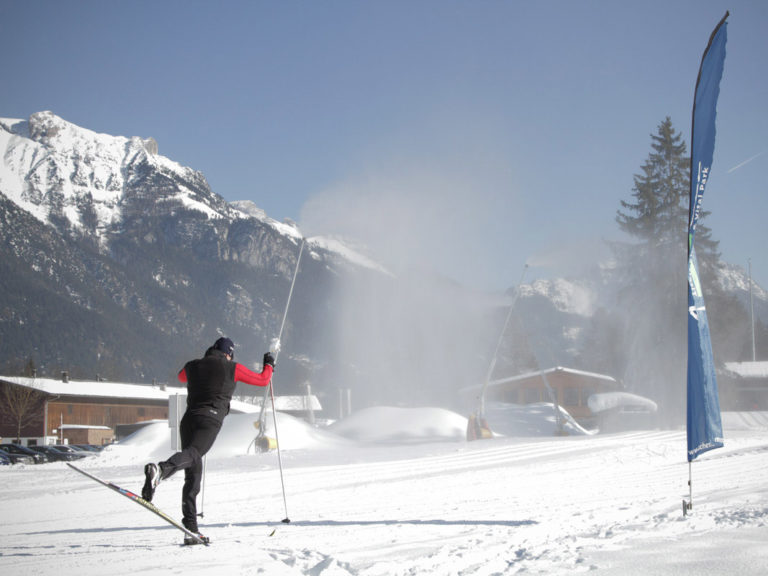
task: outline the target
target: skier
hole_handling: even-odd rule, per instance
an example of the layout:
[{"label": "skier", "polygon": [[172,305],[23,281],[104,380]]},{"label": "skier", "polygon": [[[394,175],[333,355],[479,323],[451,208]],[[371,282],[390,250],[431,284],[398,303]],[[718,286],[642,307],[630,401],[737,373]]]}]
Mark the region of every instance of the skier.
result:
[{"label": "skier", "polygon": [[[198,532],[196,498],[200,490],[203,472],[202,459],[212,446],[229,411],[230,402],[237,382],[264,387],[270,383],[276,360],[271,352],[264,353],[262,373],[257,373],[234,361],[234,344],[230,338],[220,337],[205,353],[204,357],[187,362],[178,374],[179,381],[188,385],[187,409],[180,423],[181,451],[174,454],[168,459],[157,464],[149,463],[144,467],[145,481],[142,491],[142,498],[151,502],[158,484],[180,470],[185,470],[185,479],[182,492],[182,524],[190,531],[199,535],[202,540],[208,541]],[[198,543],[187,535],[185,543]]]}]

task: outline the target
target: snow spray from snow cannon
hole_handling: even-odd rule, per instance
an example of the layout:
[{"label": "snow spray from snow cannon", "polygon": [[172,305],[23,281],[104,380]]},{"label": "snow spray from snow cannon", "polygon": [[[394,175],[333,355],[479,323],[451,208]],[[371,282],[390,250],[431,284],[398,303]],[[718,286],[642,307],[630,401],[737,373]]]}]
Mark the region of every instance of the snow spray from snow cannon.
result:
[{"label": "snow spray from snow cannon", "polygon": [[506,318],[489,366],[486,375],[479,399],[479,405],[476,411],[471,414],[468,419],[467,434],[467,440],[472,440],[492,438],[493,434],[485,418],[485,399],[486,391],[496,364],[499,351],[510,320],[513,309],[520,293],[521,286],[528,268],[527,262],[525,265],[508,310]]}]

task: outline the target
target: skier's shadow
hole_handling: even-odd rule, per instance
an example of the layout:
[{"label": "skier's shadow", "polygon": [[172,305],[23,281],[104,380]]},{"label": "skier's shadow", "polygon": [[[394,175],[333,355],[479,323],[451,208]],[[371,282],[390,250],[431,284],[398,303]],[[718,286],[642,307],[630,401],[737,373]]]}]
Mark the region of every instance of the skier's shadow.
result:
[{"label": "skier's shadow", "polygon": [[[433,519],[412,519],[410,520],[350,520],[346,521],[330,520],[300,520],[287,523],[276,521],[270,521],[222,523],[204,523],[204,529],[215,528],[240,527],[267,527],[274,528],[280,525],[303,527],[385,526],[407,525],[420,526],[477,526],[518,527],[538,524],[537,520],[527,520],[508,521],[500,520],[455,520]],[[107,533],[129,531],[149,531],[168,527],[162,524],[156,525],[150,525],[141,526],[120,526],[105,528],[96,527],[90,528],[72,528],[52,530],[46,530],[24,533],[29,536],[69,534]]]},{"label": "skier's shadow", "polygon": [[270,522],[266,521],[235,523],[207,524],[208,527],[274,527],[280,524],[288,526],[311,527],[333,527],[356,526],[394,526],[399,525],[428,526],[465,526],[469,527],[478,526],[515,527],[534,525],[539,523],[533,520],[460,520],[426,519],[385,520],[348,520],[344,521],[334,520],[302,520],[286,522]]}]

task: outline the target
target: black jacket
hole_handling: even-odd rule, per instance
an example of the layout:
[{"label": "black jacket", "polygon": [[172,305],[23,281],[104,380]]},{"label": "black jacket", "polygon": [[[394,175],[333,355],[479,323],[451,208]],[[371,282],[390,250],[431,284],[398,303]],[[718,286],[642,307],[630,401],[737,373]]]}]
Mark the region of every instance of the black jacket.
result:
[{"label": "black jacket", "polygon": [[235,387],[235,373],[237,364],[227,359],[225,353],[209,347],[203,358],[193,360],[186,363],[179,376],[182,380],[182,372],[186,374],[188,395],[187,400],[187,414],[205,416],[215,419],[222,422],[229,411],[230,403]]}]

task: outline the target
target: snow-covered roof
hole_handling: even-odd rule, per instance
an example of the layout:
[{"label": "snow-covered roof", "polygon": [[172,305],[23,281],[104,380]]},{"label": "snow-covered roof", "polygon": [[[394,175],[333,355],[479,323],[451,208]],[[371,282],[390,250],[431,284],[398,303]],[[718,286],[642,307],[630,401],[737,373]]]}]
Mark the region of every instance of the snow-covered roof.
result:
[{"label": "snow-covered roof", "polygon": [[[278,411],[297,412],[305,411],[309,410],[316,411],[322,410],[322,406],[317,396],[311,394],[308,398],[306,395],[283,395],[275,397],[275,406]],[[259,397],[253,397],[252,401],[238,402],[236,403],[243,404],[260,410],[263,397]],[[271,407],[271,400],[267,398],[267,405]],[[236,401],[234,399],[231,405],[235,405]]]},{"label": "snow-covered roof", "polygon": [[61,424],[57,427],[62,430],[74,430],[78,429],[99,430],[111,430],[111,428],[107,426],[91,425],[67,424]]},{"label": "snow-covered roof", "polygon": [[505,378],[489,381],[488,386],[494,386],[543,376],[547,376],[551,374],[560,373],[570,374],[603,381],[617,385],[619,385],[615,378],[607,375],[558,366],[549,369],[526,373],[512,377]]},{"label": "snow-covered roof", "polygon": [[314,395],[308,397],[305,395],[297,395],[295,396],[277,396],[275,399],[276,409],[286,411],[305,411],[310,409],[314,411],[322,409],[319,399]]},{"label": "snow-covered roof", "polygon": [[183,388],[172,388],[164,390],[156,386],[131,383],[119,383],[103,381],[85,381],[69,380],[65,382],[60,379],[20,377],[13,377],[1,376],[0,380],[40,391],[50,395],[116,398],[139,400],[167,400],[170,394],[184,392]]},{"label": "snow-covered roof", "polygon": [[754,362],[726,362],[725,365],[726,369],[740,377],[745,378],[768,378],[768,361],[758,361]]},{"label": "snow-covered roof", "polygon": [[[602,381],[606,384],[617,388],[621,388],[621,384],[614,378],[608,375],[568,368],[560,366],[551,368],[522,374],[515,376],[488,381],[488,387],[492,387],[536,378],[545,377],[552,374],[569,374]],[[480,390],[483,386],[481,384],[464,387],[459,392],[468,392]]]},{"label": "snow-covered roof", "polygon": [[[65,382],[60,379],[0,376],[0,382],[5,382],[34,389],[55,396],[76,396],[96,398],[108,398],[167,402],[169,396],[178,394],[186,396],[186,387],[169,387],[165,389],[155,385],[150,385],[130,383],[119,383],[104,381],[83,381],[69,380]],[[275,405],[277,410],[292,411],[307,410],[307,396],[275,396]],[[256,403],[232,400],[230,407],[233,412],[248,413],[253,413],[261,411],[261,399]],[[316,396],[312,395],[309,402],[310,408],[314,411],[323,409]]]}]

